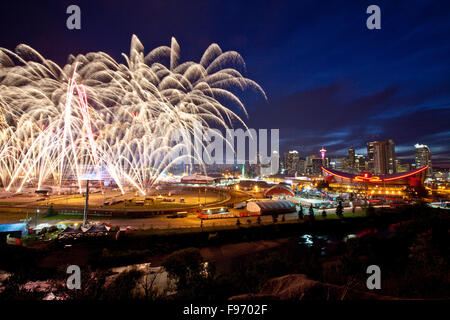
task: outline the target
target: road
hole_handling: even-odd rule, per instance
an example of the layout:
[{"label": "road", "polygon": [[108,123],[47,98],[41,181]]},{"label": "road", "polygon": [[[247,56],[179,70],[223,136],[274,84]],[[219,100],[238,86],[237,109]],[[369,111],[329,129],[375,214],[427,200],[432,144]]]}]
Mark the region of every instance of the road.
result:
[{"label": "road", "polygon": [[[136,229],[160,229],[183,228],[201,227],[201,220],[195,215],[190,215],[185,218],[168,218],[165,216],[160,216],[148,218],[122,219],[103,219],[100,221],[122,227],[130,227]],[[203,220],[203,227],[226,226],[236,225],[237,218],[225,218],[223,219],[219,219]],[[257,224],[257,216],[251,217],[241,217],[240,220],[241,224],[247,224],[249,219],[251,224]],[[291,213],[285,214],[285,220],[297,220],[299,215],[295,212]],[[273,220],[271,215],[267,215],[265,216],[261,216],[261,223],[265,224],[272,223]],[[352,208],[344,208],[344,216],[350,217],[353,215]],[[328,215],[335,215],[335,208],[325,209]],[[321,216],[323,209],[318,210],[314,210],[315,216]],[[361,214],[361,210],[359,210],[353,214],[360,217]],[[304,215],[308,215],[308,208],[304,209]],[[281,221],[283,215],[279,215],[278,220]],[[378,208],[384,206],[373,206]]]}]

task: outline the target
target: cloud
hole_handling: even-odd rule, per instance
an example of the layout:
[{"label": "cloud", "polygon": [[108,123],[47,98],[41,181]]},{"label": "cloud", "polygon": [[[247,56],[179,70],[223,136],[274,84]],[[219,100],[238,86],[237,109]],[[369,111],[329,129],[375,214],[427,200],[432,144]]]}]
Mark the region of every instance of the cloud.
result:
[{"label": "cloud", "polygon": [[450,109],[447,104],[433,105],[429,104],[438,99],[434,92],[426,90],[412,94],[407,94],[402,91],[402,85],[387,87],[374,93],[363,95],[359,92],[349,95],[344,93],[353,90],[352,82],[340,81],[326,86],[301,90],[281,99],[262,104],[250,114],[249,125],[256,128],[279,128],[281,140],[280,144],[282,150],[288,149],[295,145],[299,146],[304,156],[310,153],[318,153],[319,148],[324,145],[330,154],[345,154],[348,147],[353,146],[360,152],[365,150],[366,142],[373,140],[393,139],[396,144],[400,146],[397,150],[398,156],[413,157],[414,150],[413,145],[418,141],[429,145],[441,158],[450,155],[448,142],[449,134],[442,133],[442,128],[448,127],[448,121],[450,114]]}]

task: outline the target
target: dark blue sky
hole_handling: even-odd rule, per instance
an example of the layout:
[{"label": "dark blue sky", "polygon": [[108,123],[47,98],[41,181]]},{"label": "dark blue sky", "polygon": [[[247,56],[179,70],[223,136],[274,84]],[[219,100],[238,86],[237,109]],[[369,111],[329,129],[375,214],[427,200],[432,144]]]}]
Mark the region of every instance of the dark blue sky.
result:
[{"label": "dark blue sky", "polygon": [[[370,140],[391,138],[395,141],[398,158],[412,158],[414,143],[428,144],[433,154],[433,163],[450,166],[450,1],[208,1],[170,1],[166,0],[124,1],[27,1],[17,0],[0,3],[0,46],[12,49],[21,42],[30,45],[46,57],[64,64],[69,53],[86,53],[90,51],[105,51],[123,63],[121,52],[129,53],[131,34],[137,34],[147,51],[161,45],[170,45],[170,37],[175,36],[181,47],[182,60],[198,61],[209,44],[216,41],[224,50],[234,50],[240,52],[247,64],[246,76],[258,82],[265,90],[270,100],[266,101],[256,95],[246,94],[245,101],[250,117],[247,122],[253,128],[280,128],[281,150],[297,148],[303,156],[317,152],[323,144],[331,155],[344,155],[348,146],[354,146],[358,152],[365,153],[365,143]],[[66,29],[66,7],[71,4],[79,4],[82,12],[82,29],[76,32]],[[381,7],[381,30],[367,30],[366,25],[366,7],[375,3]]]}]

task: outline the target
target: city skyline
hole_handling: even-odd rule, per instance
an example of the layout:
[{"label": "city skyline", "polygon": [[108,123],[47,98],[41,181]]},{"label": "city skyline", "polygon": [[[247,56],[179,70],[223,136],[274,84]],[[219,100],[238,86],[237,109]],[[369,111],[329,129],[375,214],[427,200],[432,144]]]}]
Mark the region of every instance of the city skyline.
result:
[{"label": "city skyline", "polygon": [[[368,158],[367,145],[357,149],[350,145],[347,149],[342,150],[342,152],[332,154],[326,153],[326,158],[330,159],[341,158],[348,158],[349,156],[348,151],[352,149],[355,157],[363,156],[367,160]],[[416,150],[418,146],[424,146],[430,151],[431,155],[433,154],[431,149],[428,145],[420,143],[416,143],[409,148],[411,149],[408,155],[397,160],[397,154],[396,145],[394,145],[394,149],[396,156],[395,161],[400,160],[403,165],[403,163],[414,164],[416,161],[417,156],[416,154]],[[284,154],[290,153],[295,151],[299,159],[304,159],[311,156],[320,157],[321,155],[321,150],[317,150],[310,153],[304,152],[298,149],[291,149],[281,153]],[[444,166],[438,164],[437,167],[442,168],[447,168],[444,164]],[[404,149],[402,146],[401,148],[403,151]],[[392,140],[391,138],[387,140]]]}]

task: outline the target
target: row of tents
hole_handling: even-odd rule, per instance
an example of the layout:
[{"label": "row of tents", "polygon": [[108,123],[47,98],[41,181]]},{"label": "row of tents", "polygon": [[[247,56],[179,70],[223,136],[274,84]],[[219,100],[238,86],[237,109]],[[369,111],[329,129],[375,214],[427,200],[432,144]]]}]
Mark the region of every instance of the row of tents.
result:
[{"label": "row of tents", "polygon": [[58,238],[77,238],[83,236],[100,236],[107,235],[111,228],[103,224],[99,225],[93,225],[86,227],[80,226],[77,228],[68,227],[58,234]]}]

